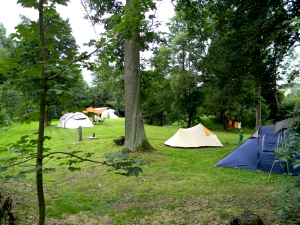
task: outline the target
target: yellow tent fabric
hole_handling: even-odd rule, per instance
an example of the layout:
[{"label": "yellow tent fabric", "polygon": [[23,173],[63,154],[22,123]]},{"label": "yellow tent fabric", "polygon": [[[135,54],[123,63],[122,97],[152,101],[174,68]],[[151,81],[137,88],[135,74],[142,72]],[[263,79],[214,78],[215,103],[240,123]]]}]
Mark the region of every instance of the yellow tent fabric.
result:
[{"label": "yellow tent fabric", "polygon": [[213,132],[206,128],[206,127],[202,125],[205,132],[206,136],[213,135]]}]

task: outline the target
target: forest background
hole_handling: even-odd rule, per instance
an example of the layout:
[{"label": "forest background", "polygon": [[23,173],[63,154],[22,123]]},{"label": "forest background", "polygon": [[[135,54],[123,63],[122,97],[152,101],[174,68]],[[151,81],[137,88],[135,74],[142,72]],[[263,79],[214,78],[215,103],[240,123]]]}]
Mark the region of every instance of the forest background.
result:
[{"label": "forest background", "polygon": [[[169,124],[175,121],[181,121],[183,126],[189,126],[199,123],[202,115],[210,115],[215,116],[218,122],[222,123],[225,130],[229,119],[242,122],[246,126],[254,126],[259,106],[262,124],[274,123],[286,117],[286,106],[290,110],[294,104],[286,101],[298,98],[296,87],[286,100],[279,84],[296,81],[299,72],[297,68],[299,64],[297,48],[298,20],[295,6],[285,9],[285,5],[267,4],[259,11],[253,7],[235,5],[239,10],[234,11],[231,5],[212,3],[208,1],[186,5],[179,2],[177,6],[176,13],[167,25],[169,32],[164,34],[160,32],[152,44],[141,50],[153,53],[150,58],[142,58],[142,101],[143,115],[146,123],[158,125]],[[122,66],[115,63],[110,63],[102,57],[102,59],[96,59],[92,67],[92,85],[87,85],[81,73],[77,82],[81,90],[81,96],[68,96],[70,102],[54,102],[49,105],[49,120],[51,111],[55,111],[55,118],[59,118],[64,111],[81,111],[88,106],[97,107],[108,106],[116,109],[124,117],[124,90]],[[8,121],[13,121],[22,115],[14,116],[20,106],[19,101],[24,92],[8,87],[8,77],[1,75],[1,90],[2,113],[1,122],[3,126]],[[18,41],[7,36],[3,23],[1,29],[1,52],[2,57],[13,53],[18,47]],[[69,40],[74,40],[74,48],[79,51],[70,23],[59,16],[69,28]],[[21,23],[28,23],[28,18],[22,16]],[[244,11],[245,17],[237,15],[240,11]],[[232,41],[245,38],[249,41]],[[239,16],[239,25],[235,19]],[[120,56],[122,60],[122,51],[120,47]],[[222,10],[229,13],[221,14]],[[277,31],[270,28],[278,27]],[[67,43],[64,44],[63,48],[67,48]],[[213,13],[216,9],[219,13]],[[248,54],[252,51],[254,55]],[[172,6],[172,2],[167,2]],[[264,88],[260,90],[262,84]]]}]

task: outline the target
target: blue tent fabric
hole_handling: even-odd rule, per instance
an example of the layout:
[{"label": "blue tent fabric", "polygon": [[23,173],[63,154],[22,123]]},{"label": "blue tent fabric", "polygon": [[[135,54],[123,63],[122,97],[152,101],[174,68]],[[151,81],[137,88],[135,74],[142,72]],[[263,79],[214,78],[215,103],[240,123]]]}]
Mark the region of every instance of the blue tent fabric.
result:
[{"label": "blue tent fabric", "polygon": [[262,151],[274,152],[274,149],[276,149],[280,143],[280,135],[278,135],[271,133],[267,133],[263,136],[262,145]]},{"label": "blue tent fabric", "polygon": [[300,168],[294,169],[290,166],[285,163],[280,162],[276,161],[275,149],[282,146],[286,138],[288,138],[288,133],[286,129],[282,129],[274,134],[275,124],[270,126],[261,126],[258,131],[241,145],[228,155],[217,163],[216,166],[238,168],[252,170],[257,170],[261,171],[274,173],[279,174],[283,174],[287,173],[292,174],[300,174]]}]

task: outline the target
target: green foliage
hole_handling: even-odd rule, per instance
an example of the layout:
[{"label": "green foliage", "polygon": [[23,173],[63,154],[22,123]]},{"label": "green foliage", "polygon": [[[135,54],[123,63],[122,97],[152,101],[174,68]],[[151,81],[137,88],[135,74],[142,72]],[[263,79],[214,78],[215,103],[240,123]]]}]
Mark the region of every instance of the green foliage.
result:
[{"label": "green foliage", "polygon": [[[0,152],[5,152],[9,153],[9,156],[4,158],[0,158],[1,165],[0,172],[11,172],[6,170],[15,167],[19,167],[19,173],[12,175],[6,175],[6,180],[12,179],[17,180],[26,178],[27,174],[35,172],[41,168],[41,166],[36,166],[33,160],[36,159],[37,137],[37,133],[33,133],[35,134],[21,136],[18,141],[1,146]],[[45,135],[44,140],[50,140],[51,138]],[[44,152],[51,150],[44,147]]]},{"label": "green foliage", "polygon": [[113,66],[105,59],[100,59],[95,62],[96,67],[93,72],[93,86],[89,88],[89,92],[87,94],[89,101],[90,105],[88,106],[99,107],[104,106],[111,107],[115,109],[119,112],[124,112],[124,76],[122,71],[117,67]]},{"label": "green foliage", "polygon": [[294,111],[293,124],[292,128],[289,129],[290,132],[288,141],[286,141],[284,146],[278,149],[277,153],[276,153],[280,161],[281,161],[293,166],[295,168],[299,167],[300,165],[300,160],[294,158],[298,155],[300,155],[300,120],[298,115],[300,114],[299,106],[296,107]]},{"label": "green foliage", "polygon": [[279,120],[281,120],[287,118],[293,117],[294,113],[294,110],[297,109],[298,106],[300,101],[300,98],[296,98],[294,99],[285,99],[285,101],[280,105],[280,109],[277,114],[278,121]]},{"label": "green foliage", "polygon": [[289,219],[297,223],[299,222],[300,212],[300,177],[298,176],[296,177],[286,177],[285,179],[281,180],[279,184],[279,188],[270,195],[269,194],[268,199],[272,199],[270,200],[277,202],[274,206],[275,209],[278,215],[282,220],[286,220]]},{"label": "green foliage", "polygon": [[[5,125],[4,122],[7,121],[15,121],[18,119],[13,115],[19,110],[20,106],[20,102],[22,98],[22,93],[15,87],[8,82],[4,82],[1,86],[0,84],[0,100],[2,107],[1,107],[4,112],[6,113],[2,114],[2,117],[0,121],[1,125]],[[6,114],[6,116],[3,115]]]},{"label": "green foliage", "polygon": [[[276,201],[275,208],[278,214],[283,220],[288,218],[296,222],[299,222],[300,210],[300,176],[294,176],[292,177],[288,177],[280,183],[280,188],[273,192],[271,196]],[[300,123],[298,115],[299,115],[299,108],[294,111],[295,116],[294,119],[294,126],[290,129],[289,140],[285,142],[284,146],[276,151],[276,154],[279,160],[280,161],[285,163],[293,168],[298,168],[300,165],[300,160],[295,158],[300,155],[300,137],[299,133],[300,129]]]},{"label": "green foliage", "polygon": [[153,71],[141,71],[142,77],[141,94],[143,114],[144,119],[147,124],[156,125],[162,126],[162,125],[171,123],[173,119],[171,113],[172,109],[171,106],[174,100],[172,91],[170,87],[170,83],[168,79],[166,79],[169,74],[171,70],[172,49],[166,46],[162,46],[155,50],[153,55],[150,60]]},{"label": "green foliage", "polygon": [[117,151],[117,152],[105,154],[105,159],[104,164],[113,167],[110,169],[119,171],[116,173],[126,176],[134,176],[138,177],[139,173],[143,172],[141,168],[138,166],[133,166],[136,165],[147,165],[147,163],[138,157],[138,158],[133,157],[121,151]]},{"label": "green foliage", "polygon": [[153,11],[156,7],[155,2],[151,0],[145,0],[141,1],[133,0],[129,6],[129,4],[125,5],[120,1],[107,1],[85,0],[86,5],[89,10],[89,16],[95,24],[100,23],[104,26],[105,32],[101,34],[106,37],[106,42],[103,44],[103,38],[99,40],[90,42],[89,45],[93,45],[102,50],[98,52],[98,58],[103,59],[107,59],[111,62],[116,62],[116,66],[121,69],[123,69],[124,53],[124,41],[131,39],[133,34],[137,32],[141,33],[139,39],[137,40],[140,44],[142,51],[149,50],[149,44],[154,40],[159,39],[158,35],[154,33],[151,26],[157,26],[157,22],[153,23]]},{"label": "green foliage", "polygon": [[[276,82],[279,78],[279,71],[280,63],[287,54],[291,55],[290,47],[294,45],[298,40],[295,28],[299,26],[298,22],[299,12],[298,7],[295,2],[291,4],[287,1],[282,2],[278,1],[266,1],[262,5],[260,1],[204,1],[200,3],[196,1],[178,1],[176,8],[178,14],[186,21],[187,27],[188,37],[195,36],[198,41],[202,40],[207,47],[207,51],[203,55],[198,57],[200,59],[197,67],[205,79],[204,85],[210,85],[213,91],[208,96],[209,101],[215,103],[215,107],[219,106],[219,110],[214,112],[219,112],[221,120],[229,114],[236,114],[243,117],[243,109],[249,110],[247,114],[255,109],[255,101],[262,97],[265,101],[265,113],[262,121],[276,120],[276,112],[282,99],[280,94],[276,91]],[[254,92],[254,87],[262,87],[261,96],[257,96]],[[284,74],[288,73],[289,69],[285,68]],[[211,101],[212,96],[215,100]],[[298,21],[294,23],[290,21]]]},{"label": "green foliage", "polygon": [[0,104],[0,126],[7,126],[9,125],[9,121],[10,117],[9,116],[6,112],[5,108],[3,107],[1,103]]},{"label": "green foliage", "polygon": [[[148,164],[138,157],[131,156],[120,151],[112,153],[105,154],[103,161],[99,161],[93,160],[94,153],[90,152],[80,151],[58,152],[50,151],[50,148],[44,147],[43,154],[44,152],[43,159],[49,159],[62,162],[58,165],[66,165],[71,172],[81,170],[78,164],[87,161],[102,164],[108,167],[112,170],[116,171],[116,173],[126,176],[138,176],[142,172],[143,172],[140,166]],[[20,139],[16,142],[1,146],[0,152],[4,152],[8,149],[9,156],[2,159],[0,158],[1,165],[0,172],[10,172],[7,170],[13,167],[18,167],[20,172],[15,175],[6,175],[6,180],[12,179],[17,180],[26,178],[27,173],[35,172],[41,169],[44,173],[55,172],[56,168],[43,168],[40,166],[36,166],[33,160],[37,157],[35,152],[37,147],[36,133],[34,134],[21,136]],[[50,136],[44,136],[44,140],[51,140]]]},{"label": "green foliage", "polygon": [[300,138],[299,131],[295,129],[296,130],[291,130],[290,136],[288,141],[287,141],[286,145],[279,149],[277,153],[279,157],[279,160],[286,163],[290,165],[296,164],[295,168],[299,166],[299,161],[298,163],[296,159],[296,163],[294,160],[296,156],[300,154]]},{"label": "green foliage", "polygon": [[[46,51],[47,63],[43,64],[43,60],[38,56],[41,49],[39,45],[40,40],[39,33],[39,21],[30,21],[27,17],[22,17],[22,21],[17,27],[17,33],[13,34],[13,37],[18,40],[13,57],[3,59],[5,67],[1,69],[10,79],[10,89],[23,94],[18,95],[20,104],[12,104],[14,113],[22,121],[36,120],[38,116],[36,104],[38,104],[39,98],[39,90],[35,88],[41,86],[40,82],[42,66],[45,65],[47,88],[47,115],[50,114],[50,109],[60,109],[64,110],[79,107],[83,98],[82,91],[86,85],[80,73],[79,66],[76,62],[78,50],[75,39],[72,35],[72,31],[68,20],[62,19],[58,13],[53,9],[53,5],[45,8],[45,19],[44,17],[46,42],[45,47]],[[7,107],[11,111],[11,107]]]},{"label": "green foliage", "polygon": [[6,67],[4,60],[5,57],[11,57],[14,51],[14,45],[13,40],[9,37],[6,36],[6,30],[3,24],[0,21],[0,85],[1,85],[9,79],[5,76],[5,72],[3,70],[4,67]]}]

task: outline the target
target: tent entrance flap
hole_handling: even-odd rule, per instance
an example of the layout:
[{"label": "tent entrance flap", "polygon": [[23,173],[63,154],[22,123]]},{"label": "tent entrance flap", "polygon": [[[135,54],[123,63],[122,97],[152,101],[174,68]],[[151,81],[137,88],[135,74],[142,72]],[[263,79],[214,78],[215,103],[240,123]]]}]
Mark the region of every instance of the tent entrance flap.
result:
[{"label": "tent entrance flap", "polygon": [[263,134],[262,145],[262,151],[267,152],[274,152],[276,148],[278,148],[280,144],[280,139],[281,135],[276,135],[273,133],[268,133],[264,135]]}]

